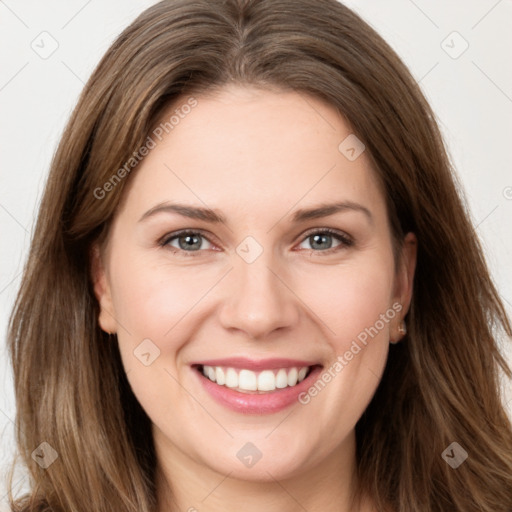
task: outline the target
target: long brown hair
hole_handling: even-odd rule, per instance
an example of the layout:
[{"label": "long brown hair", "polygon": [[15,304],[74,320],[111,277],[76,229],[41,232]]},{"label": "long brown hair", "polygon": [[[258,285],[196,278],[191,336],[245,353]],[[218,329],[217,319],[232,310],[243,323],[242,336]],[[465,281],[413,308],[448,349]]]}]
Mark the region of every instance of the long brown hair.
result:
[{"label": "long brown hair", "polygon": [[[166,0],[145,11],[114,42],[87,83],[58,146],[43,197],[19,294],[10,320],[9,335],[17,404],[17,439],[20,456],[31,475],[32,493],[12,504],[13,510],[42,511],[148,512],[156,510],[155,455],[149,420],[136,400],[125,377],[117,346],[98,326],[98,305],[91,286],[90,247],[106,235],[125,187],[136,168],[127,172],[100,198],[98,192],[146,141],[164,108],[181,95],[196,95],[230,83],[296,91],[323,99],[343,114],[362,141],[384,186],[396,255],[406,232],[415,232],[419,245],[412,303],[407,319],[408,333],[403,343],[392,346],[381,383],[356,428],[359,492],[369,494],[379,509],[404,512],[445,511],[511,512],[512,506],[512,429],[500,397],[500,370],[512,379],[512,374],[498,348],[497,336],[512,335],[510,322],[487,269],[479,242],[470,221],[431,109],[408,70],[381,37],[352,11],[334,0]],[[454,470],[440,454],[455,441],[470,455]],[[59,457],[44,470],[31,455],[45,441]]]}]

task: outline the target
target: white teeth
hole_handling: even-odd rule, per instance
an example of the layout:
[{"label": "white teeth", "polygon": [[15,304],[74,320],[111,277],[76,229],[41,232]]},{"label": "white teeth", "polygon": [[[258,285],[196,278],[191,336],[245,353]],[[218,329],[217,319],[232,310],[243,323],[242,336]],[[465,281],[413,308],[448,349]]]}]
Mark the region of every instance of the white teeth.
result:
[{"label": "white teeth", "polygon": [[270,370],[265,370],[258,375],[257,386],[258,390],[263,391],[271,391],[275,390],[276,385],[274,373]]},{"label": "white teeth", "polygon": [[232,368],[228,368],[226,372],[226,380],[225,384],[227,387],[234,388],[238,387],[238,375],[235,369]]},{"label": "white teeth", "polygon": [[208,367],[207,370],[207,375],[210,380],[214,382],[216,381],[216,372],[214,368],[212,367]]},{"label": "white teeth", "polygon": [[242,369],[238,376],[238,387],[245,390],[251,391],[255,391],[258,389],[257,378],[255,372],[248,370]]},{"label": "white teeth", "polygon": [[301,368],[298,373],[298,382],[301,382],[305,377],[307,372],[307,368]]},{"label": "white teeth", "polygon": [[[216,380],[217,384],[221,385],[225,385],[226,380],[225,379],[225,375],[224,371],[221,367],[217,367],[213,370],[215,370]],[[208,376],[210,375],[206,374],[207,377],[210,377]],[[207,368],[212,368],[210,367],[204,367]]]},{"label": "white teeth", "polygon": [[230,388],[235,388],[240,391],[255,392],[267,392],[294,386],[304,379],[310,367],[300,367],[284,368],[273,370],[264,370],[260,372],[256,372],[246,369],[238,370],[234,368],[205,366],[203,368],[203,373],[205,377],[219,385],[224,385]]},{"label": "white teeth", "polygon": [[288,386],[293,386],[297,384],[297,382],[298,372],[296,368],[291,368],[288,374]]},{"label": "white teeth", "polygon": [[276,388],[280,389],[284,388],[288,386],[288,380],[287,373],[285,369],[280,369],[277,374],[275,379],[276,383],[275,382]]}]

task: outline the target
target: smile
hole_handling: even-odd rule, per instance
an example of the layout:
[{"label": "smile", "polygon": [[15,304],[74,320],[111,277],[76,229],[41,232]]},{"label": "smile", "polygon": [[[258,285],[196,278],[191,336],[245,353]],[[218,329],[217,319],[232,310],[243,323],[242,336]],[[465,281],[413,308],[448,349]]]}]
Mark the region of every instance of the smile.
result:
[{"label": "smile", "polygon": [[312,385],[321,372],[324,365],[306,360],[272,359],[256,361],[244,358],[229,358],[197,362],[191,365],[193,372],[197,377],[204,392],[217,403],[235,412],[245,414],[269,414],[278,412],[298,403],[298,396]]},{"label": "smile", "polygon": [[295,386],[304,380],[311,368],[312,367],[296,367],[267,370],[257,372],[247,369],[241,369],[229,367],[211,366],[205,365],[198,368],[202,371],[203,375],[213,382],[236,390],[240,392],[253,393],[262,393]]}]

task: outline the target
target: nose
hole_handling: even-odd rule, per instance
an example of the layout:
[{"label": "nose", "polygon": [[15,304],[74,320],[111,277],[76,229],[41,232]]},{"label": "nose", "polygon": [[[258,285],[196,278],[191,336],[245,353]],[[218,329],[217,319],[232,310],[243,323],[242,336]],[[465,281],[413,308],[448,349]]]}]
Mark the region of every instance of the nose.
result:
[{"label": "nose", "polygon": [[300,302],[286,278],[286,272],[280,272],[270,258],[265,256],[268,251],[264,251],[262,255],[254,262],[248,263],[235,255],[236,260],[225,289],[226,297],[223,301],[220,313],[220,322],[224,328],[233,331],[241,331],[248,337],[254,339],[266,339],[275,331],[293,327],[297,324],[300,317],[299,310]]}]

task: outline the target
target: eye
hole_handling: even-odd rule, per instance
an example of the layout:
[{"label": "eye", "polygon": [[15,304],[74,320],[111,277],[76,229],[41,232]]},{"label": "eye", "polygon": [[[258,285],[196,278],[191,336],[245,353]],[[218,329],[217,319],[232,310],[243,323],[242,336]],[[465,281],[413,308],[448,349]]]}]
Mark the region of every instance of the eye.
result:
[{"label": "eye", "polygon": [[[185,230],[164,237],[159,243],[162,247],[170,247],[175,252],[198,252],[204,249],[211,249],[213,246],[209,240],[201,233],[197,231]],[[210,246],[204,247],[205,240]]]},{"label": "eye", "polygon": [[[203,250],[211,249],[215,247],[201,231],[183,230],[165,236],[158,242],[160,246],[170,248],[172,252],[189,256],[195,256]],[[327,228],[319,229],[307,233],[301,244],[308,242],[311,247],[310,251],[318,253],[330,254],[349,247],[353,245],[354,241],[346,234]],[[337,245],[333,245],[333,239],[338,242]],[[208,246],[205,247],[205,241]]]},{"label": "eye", "polygon": [[[325,227],[324,229],[312,231],[306,234],[306,237],[302,243],[307,242],[310,244],[312,251],[317,252],[331,253],[352,246],[354,242],[348,235],[342,233]],[[333,246],[333,239],[337,241],[337,245]]]}]

